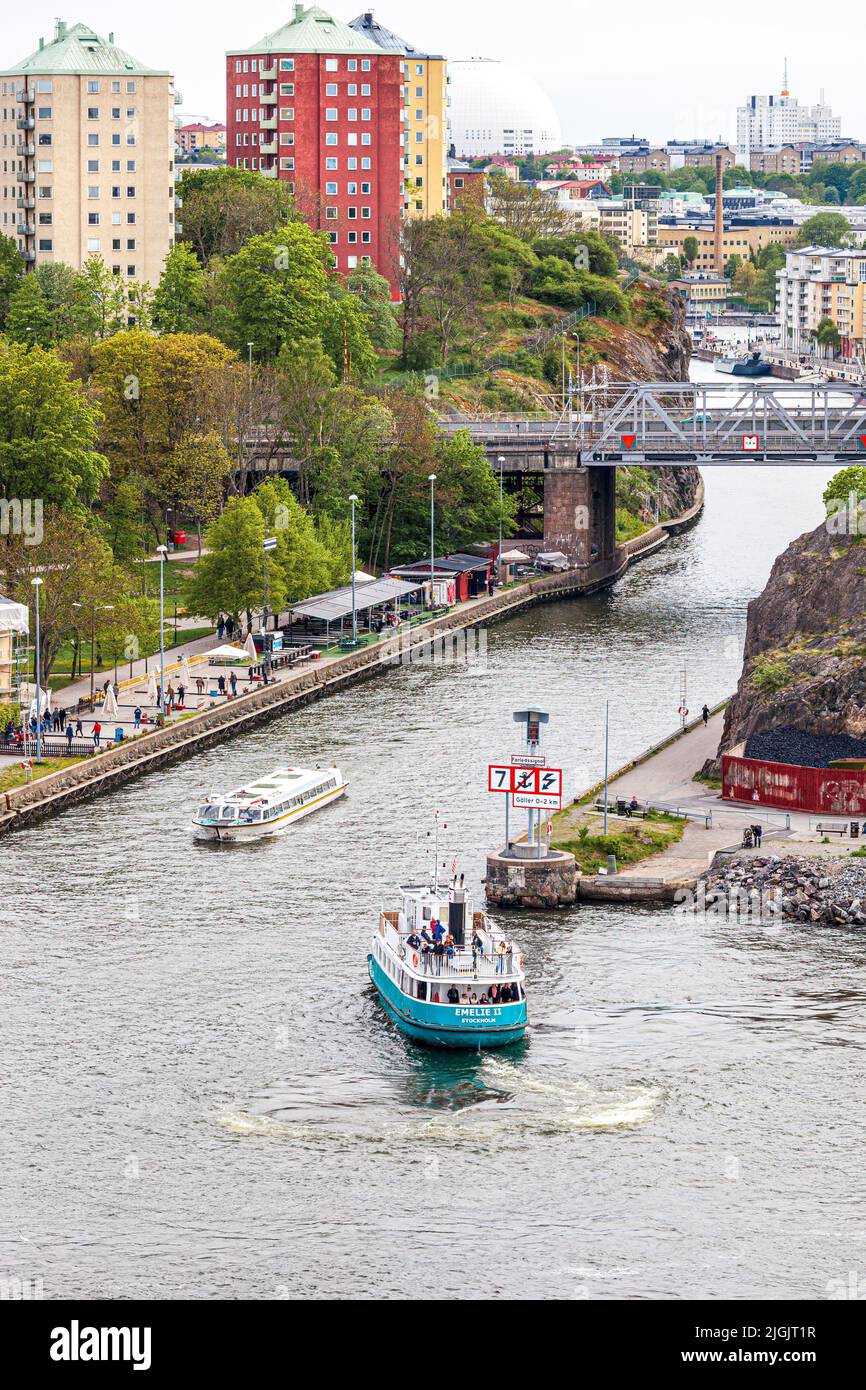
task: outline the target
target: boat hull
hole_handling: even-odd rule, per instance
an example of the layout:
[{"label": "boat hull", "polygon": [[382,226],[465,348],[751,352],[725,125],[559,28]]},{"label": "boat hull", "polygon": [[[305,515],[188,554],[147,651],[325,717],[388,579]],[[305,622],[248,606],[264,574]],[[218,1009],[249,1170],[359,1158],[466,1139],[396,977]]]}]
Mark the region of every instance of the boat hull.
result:
[{"label": "boat hull", "polygon": [[522,1039],[527,1025],[526,1000],[511,1004],[482,1006],[438,1004],[405,996],[373,957],[368,955],[368,971],[384,1009],[400,1030],[414,1039],[429,1046],[474,1050],[507,1046]]}]

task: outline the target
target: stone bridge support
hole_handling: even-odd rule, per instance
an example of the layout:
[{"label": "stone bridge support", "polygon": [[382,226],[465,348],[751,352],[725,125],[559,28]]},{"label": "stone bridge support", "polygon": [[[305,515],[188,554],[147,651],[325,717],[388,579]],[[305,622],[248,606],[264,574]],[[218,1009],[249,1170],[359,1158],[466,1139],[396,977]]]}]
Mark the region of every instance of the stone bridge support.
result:
[{"label": "stone bridge support", "polygon": [[585,566],[608,562],[614,569],[616,556],[615,511],[615,487],[616,469],[608,466],[586,466],[556,459],[544,474],[544,549],[562,551],[574,565]]}]

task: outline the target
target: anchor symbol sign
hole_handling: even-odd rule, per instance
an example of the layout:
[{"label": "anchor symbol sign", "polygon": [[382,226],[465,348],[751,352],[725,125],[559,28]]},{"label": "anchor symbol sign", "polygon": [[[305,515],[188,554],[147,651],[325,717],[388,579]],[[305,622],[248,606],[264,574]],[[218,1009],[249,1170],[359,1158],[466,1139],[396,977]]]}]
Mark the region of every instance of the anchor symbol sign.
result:
[{"label": "anchor symbol sign", "polygon": [[744,434],[742,437],[742,452],[757,452],[759,449],[759,436],[752,434]]}]

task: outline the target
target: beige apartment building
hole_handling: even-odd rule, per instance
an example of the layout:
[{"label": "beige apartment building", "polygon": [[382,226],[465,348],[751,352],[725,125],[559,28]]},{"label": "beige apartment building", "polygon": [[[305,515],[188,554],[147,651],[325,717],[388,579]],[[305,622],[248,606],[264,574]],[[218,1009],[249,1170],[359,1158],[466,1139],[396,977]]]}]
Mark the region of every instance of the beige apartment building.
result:
[{"label": "beige apartment building", "polygon": [[[723,257],[725,261],[736,255],[742,260],[748,259],[751,252],[756,252],[771,244],[779,244],[786,248],[794,246],[799,234],[799,227],[793,224],[774,223],[756,223],[758,224],[725,225],[722,241]],[[695,261],[695,269],[702,271],[713,270],[715,263],[715,236],[713,228],[707,225],[691,227],[680,225],[674,226],[660,226],[658,230],[658,243],[667,252],[682,255],[685,238],[694,238],[698,244],[698,254]]]},{"label": "beige apartment building", "polygon": [[46,262],[63,262],[80,270],[89,256],[98,256],[118,277],[156,285],[175,234],[174,137],[174,89],[171,74],[148,69],[114,43],[113,33],[106,40],[81,23],[70,27],[58,20],[53,39],[0,75],[0,152],[2,159],[0,230],[16,242],[30,268]]}]

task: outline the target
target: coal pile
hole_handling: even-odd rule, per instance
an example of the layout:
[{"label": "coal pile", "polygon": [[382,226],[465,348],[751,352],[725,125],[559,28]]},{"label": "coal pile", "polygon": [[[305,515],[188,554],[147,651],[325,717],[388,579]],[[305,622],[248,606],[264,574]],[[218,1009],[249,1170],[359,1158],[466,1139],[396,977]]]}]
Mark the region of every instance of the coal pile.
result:
[{"label": "coal pile", "polygon": [[866,742],[845,734],[832,735],[814,734],[792,727],[782,727],[751,734],[746,741],[745,755],[749,758],[791,765],[821,768],[828,768],[832,761],[844,758],[866,758]]}]

